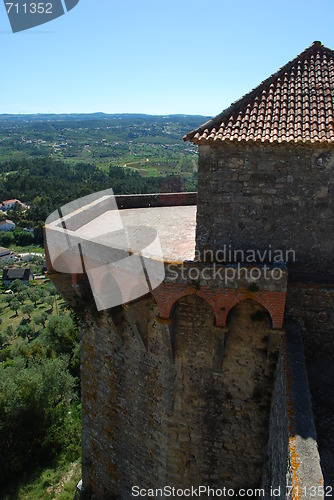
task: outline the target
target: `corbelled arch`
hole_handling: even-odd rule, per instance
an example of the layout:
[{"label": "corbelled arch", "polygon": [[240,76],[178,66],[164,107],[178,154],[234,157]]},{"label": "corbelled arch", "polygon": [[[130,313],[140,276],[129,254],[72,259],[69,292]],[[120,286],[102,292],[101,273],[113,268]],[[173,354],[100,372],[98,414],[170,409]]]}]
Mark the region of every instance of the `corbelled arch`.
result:
[{"label": "corbelled arch", "polygon": [[273,315],[274,311],[272,310],[271,305],[268,301],[263,299],[260,294],[252,294],[252,295],[244,293],[235,296],[232,300],[230,299],[224,311],[225,320],[224,325],[225,327],[229,314],[236,305],[246,300],[252,300],[256,302],[262,306],[267,312],[270,317],[273,327],[274,325],[274,320]]},{"label": "corbelled arch", "polygon": [[238,306],[242,306],[242,303],[248,302],[261,307],[261,311],[265,313],[270,321],[269,325],[268,326],[272,327],[272,316],[270,312],[267,307],[254,297],[250,298],[251,297],[245,297],[241,298],[239,297],[235,304],[230,307],[226,312],[226,325],[228,329],[229,324],[229,320],[232,313],[234,309]]},{"label": "corbelled arch", "polygon": [[270,314],[272,321],[272,325],[274,329],[281,329],[283,325],[284,313],[286,297],[286,292],[261,290],[252,292],[248,290],[241,289],[237,290],[233,289],[224,289],[202,286],[199,288],[189,285],[162,283],[159,287],[152,291],[158,305],[160,317],[169,319],[174,303],[186,295],[195,294],[204,299],[213,308],[216,325],[220,327],[225,327],[228,313],[237,303],[248,298],[256,301],[262,305]]},{"label": "corbelled arch", "polygon": [[180,299],[189,295],[196,295],[201,298],[210,306],[213,311],[214,316],[216,316],[215,311],[215,303],[213,299],[210,295],[206,294],[202,289],[199,290],[195,287],[187,285],[172,285],[164,283],[157,288],[152,291],[152,295],[153,295],[157,303],[159,310],[160,316],[163,318],[169,318],[171,314],[172,310],[174,306]]}]

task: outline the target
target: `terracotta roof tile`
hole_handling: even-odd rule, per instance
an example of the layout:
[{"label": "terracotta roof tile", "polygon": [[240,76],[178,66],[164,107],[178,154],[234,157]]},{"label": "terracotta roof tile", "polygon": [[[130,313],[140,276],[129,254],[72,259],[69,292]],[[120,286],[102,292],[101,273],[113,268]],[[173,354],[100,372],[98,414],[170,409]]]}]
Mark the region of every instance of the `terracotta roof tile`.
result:
[{"label": "terracotta roof tile", "polygon": [[334,143],[334,51],[325,47],[319,42],[314,42],[312,45],[249,93],[234,103],[230,107],[195,130],[184,136],[184,141],[189,140],[196,143],[207,141],[237,141]]}]

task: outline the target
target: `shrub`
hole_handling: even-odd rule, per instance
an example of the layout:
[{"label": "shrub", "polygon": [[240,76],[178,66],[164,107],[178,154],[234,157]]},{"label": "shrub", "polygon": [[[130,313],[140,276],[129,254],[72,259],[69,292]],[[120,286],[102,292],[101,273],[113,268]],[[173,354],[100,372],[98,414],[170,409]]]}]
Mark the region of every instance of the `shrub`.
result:
[{"label": "shrub", "polygon": [[[68,439],[67,428],[73,430],[77,428],[70,418],[71,412],[71,400],[76,399],[73,390],[75,382],[67,369],[68,359],[64,357],[53,359],[32,361],[27,365],[24,359],[16,358],[15,363],[11,366],[4,367],[0,364],[0,440],[2,447],[0,458],[0,485],[15,475],[36,465],[56,455]],[[71,439],[76,440],[72,435]]]}]

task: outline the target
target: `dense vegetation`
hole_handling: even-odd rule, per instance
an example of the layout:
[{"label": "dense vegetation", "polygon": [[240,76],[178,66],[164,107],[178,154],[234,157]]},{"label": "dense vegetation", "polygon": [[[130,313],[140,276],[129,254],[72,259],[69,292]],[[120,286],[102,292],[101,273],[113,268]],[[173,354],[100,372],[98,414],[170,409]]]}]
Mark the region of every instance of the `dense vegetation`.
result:
[{"label": "dense vegetation", "polygon": [[[115,194],[124,194],[166,192],[176,192],[196,189],[197,175],[195,171],[191,178],[186,180],[176,175],[152,177],[144,177],[137,171],[127,171],[123,168],[110,166],[107,170],[103,170],[96,165],[84,163],[68,164],[60,160],[53,160],[48,158],[13,160],[0,165],[1,182],[0,187],[0,199],[18,198],[28,204],[28,210],[22,211],[19,207],[8,213],[8,217],[16,223],[18,227],[13,232],[0,235],[0,245],[7,246],[14,243],[18,245],[28,245],[34,243],[43,244],[43,228],[45,220],[52,211],[66,203],[82,196],[108,188],[112,188]],[[27,228],[34,228],[34,234],[23,230]]]},{"label": "dense vegetation", "polygon": [[53,459],[77,460],[80,455],[80,388],[79,384],[80,360],[80,334],[76,318],[56,292],[52,284],[47,280],[41,283],[31,282],[26,286],[16,279],[7,292],[2,287],[0,299],[0,439],[2,452],[0,456],[0,490],[16,487],[39,466],[48,465]]}]

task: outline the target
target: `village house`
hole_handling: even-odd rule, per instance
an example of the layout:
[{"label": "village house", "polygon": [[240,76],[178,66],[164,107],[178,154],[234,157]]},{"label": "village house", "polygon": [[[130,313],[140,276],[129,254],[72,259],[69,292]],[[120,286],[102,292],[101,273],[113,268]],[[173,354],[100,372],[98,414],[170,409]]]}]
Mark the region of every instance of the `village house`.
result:
[{"label": "village house", "polygon": [[9,286],[12,282],[16,280],[20,280],[23,283],[28,285],[29,281],[34,279],[31,271],[30,268],[5,268],[3,271],[2,281],[4,285]]},{"label": "village house", "polygon": [[7,262],[14,259],[15,258],[15,254],[9,249],[2,247],[0,247],[0,262]]},{"label": "village house", "polygon": [[5,232],[14,230],[16,226],[14,222],[10,220],[6,219],[0,222],[0,231],[4,231]]},{"label": "village house", "polygon": [[3,211],[6,211],[11,210],[18,206],[22,207],[20,208],[25,208],[25,205],[18,199],[9,199],[7,200],[3,200],[0,205],[0,209]]}]

